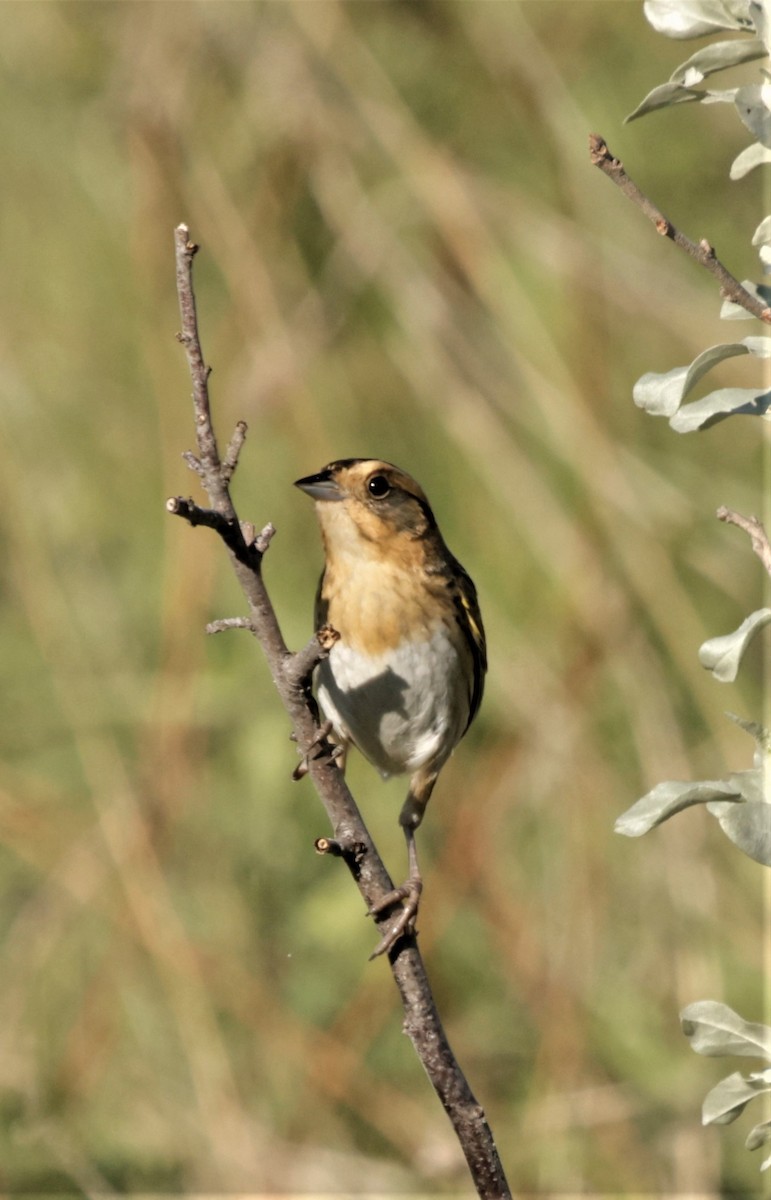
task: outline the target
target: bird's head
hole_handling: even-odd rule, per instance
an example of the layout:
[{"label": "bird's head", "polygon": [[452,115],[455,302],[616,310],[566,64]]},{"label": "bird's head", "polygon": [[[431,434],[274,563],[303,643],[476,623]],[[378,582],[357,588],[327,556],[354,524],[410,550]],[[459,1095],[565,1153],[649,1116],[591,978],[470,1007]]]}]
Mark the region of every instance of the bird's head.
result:
[{"label": "bird's head", "polygon": [[378,557],[383,552],[392,552],[400,543],[404,548],[436,530],[435,519],[423,490],[413,478],[393,464],[377,459],[345,459],[330,463],[318,473],[296,481],[296,486],[314,499],[327,554],[352,554]]}]

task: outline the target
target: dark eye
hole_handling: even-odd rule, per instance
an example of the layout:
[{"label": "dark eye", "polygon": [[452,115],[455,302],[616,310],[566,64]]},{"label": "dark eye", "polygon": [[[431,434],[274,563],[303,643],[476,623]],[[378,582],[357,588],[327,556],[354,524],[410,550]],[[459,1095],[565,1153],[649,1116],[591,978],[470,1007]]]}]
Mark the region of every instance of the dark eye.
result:
[{"label": "dark eye", "polygon": [[377,500],[385,498],[391,490],[391,486],[387,478],[381,474],[375,474],[369,480],[367,486],[370,496]]}]

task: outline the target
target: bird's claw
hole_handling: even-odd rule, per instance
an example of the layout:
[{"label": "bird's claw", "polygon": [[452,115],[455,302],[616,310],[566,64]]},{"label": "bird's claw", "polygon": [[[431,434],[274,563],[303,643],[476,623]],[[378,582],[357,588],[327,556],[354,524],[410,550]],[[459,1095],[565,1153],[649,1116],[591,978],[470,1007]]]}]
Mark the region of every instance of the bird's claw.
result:
[{"label": "bird's claw", "polygon": [[370,961],[391,950],[402,937],[414,935],[422,888],[422,882],[419,878],[409,879],[401,886],[392,890],[370,907],[368,915],[376,916],[399,902],[402,906],[395,919],[369,957]]},{"label": "bird's claw", "polygon": [[[332,731],[332,721],[326,720],[319,727],[305,754],[292,772],[292,781],[299,781],[308,773],[310,757],[315,757],[312,752],[322,745],[325,740]],[[332,747],[332,758],[338,757],[337,747]],[[290,739],[297,741],[296,734],[290,734]]]}]

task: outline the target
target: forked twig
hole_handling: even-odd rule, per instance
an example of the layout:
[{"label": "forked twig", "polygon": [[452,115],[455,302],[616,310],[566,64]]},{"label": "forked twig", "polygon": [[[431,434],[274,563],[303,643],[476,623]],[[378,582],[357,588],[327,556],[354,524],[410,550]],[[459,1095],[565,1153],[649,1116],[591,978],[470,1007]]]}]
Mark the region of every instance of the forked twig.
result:
[{"label": "forked twig", "polygon": [[[217,629],[232,625],[249,628],[262,646],[279,696],[289,716],[302,759],[330,819],[333,837],[317,839],[317,850],[344,858],[369,909],[394,886],[337,765],[309,687],[313,667],[330,651],[336,636],[333,630],[323,629],[295,656],[288,651],[262,577],[261,564],[274,530],[269,524],[257,535],[253,526],[239,521],[228,489],[246,433],[246,425],[240,421],[223,460],[219,455],[211,417],[208,389],[209,371],[201,349],[192,280],[192,264],[197,248],[189,239],[188,227],[180,224],[175,231],[177,286],[182,324],[179,340],[185,348],[193,384],[193,399],[198,451],[193,466],[209,498],[211,509],[203,509],[179,496],[167,501],[168,510],[194,524],[210,525],[220,534],[230,553],[231,562],[248,604],[249,617],[214,623]],[[451,1121],[479,1196],[492,1200],[505,1200],[511,1195],[489,1125],[452,1052],[438,1014],[414,934],[397,943],[387,956],[404,1007],[404,1028]],[[387,912],[375,918],[382,934],[387,929],[393,916]]]}]

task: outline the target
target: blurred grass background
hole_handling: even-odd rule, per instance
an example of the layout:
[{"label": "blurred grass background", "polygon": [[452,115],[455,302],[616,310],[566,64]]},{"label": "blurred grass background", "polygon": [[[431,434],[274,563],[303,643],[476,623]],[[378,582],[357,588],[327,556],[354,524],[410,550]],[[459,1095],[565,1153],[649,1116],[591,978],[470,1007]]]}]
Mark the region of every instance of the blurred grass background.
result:
[{"label": "blurred grass background", "polygon": [[[458,1148],[404,1036],[386,964],[366,962],[374,934],[345,870],[311,852],[326,820],[309,784],[289,782],[296,755],[258,650],[243,633],[204,638],[205,621],[244,610],[217,539],[165,516],[166,495],[198,491],[179,454],[193,442],[188,380],[176,330],[172,227],[184,219],[198,242],[197,294],[220,439],[243,417],[251,429],[234,487],[241,518],[278,526],[265,571],[290,645],[306,641],[321,552],[311,506],[290,484],[336,456],[379,455],[403,465],[424,483],[450,544],[478,582],[492,662],[482,717],[443,774],[421,835],[426,884],[420,938],[450,1038],[493,1127],[515,1191],[748,1195],[760,1186],[756,1160],[742,1149],[748,1118],[724,1131],[700,1128],[700,1102],[711,1084],[743,1063],[697,1059],[679,1031],[677,1011],[691,1000],[716,997],[761,1020],[761,869],[730,847],[706,812],[691,811],[637,843],[613,835],[613,819],[660,778],[712,777],[750,764],[752,746],[722,710],[759,715],[761,671],[723,690],[697,664],[699,642],[735,627],[759,601],[760,569],[743,536],[713,520],[720,502],[747,512],[761,507],[759,425],[738,420],[685,439],[633,408],[630,387],[643,370],[665,370],[748,328],[721,326],[711,281],[660,238],[587,160],[587,132],[600,131],[634,177],[692,237],[707,236],[740,278],[757,274],[750,238],[761,214],[758,177],[728,184],[728,165],[747,139],[730,110],[691,106],[623,128],[622,117],[693,50],[653,34],[636,3],[425,0],[384,3],[31,3],[4,6],[0,108],[3,154],[0,454],[2,716],[0,786],[0,1187],[10,1194],[186,1191],[443,1193],[468,1189]],[[404,788],[353,760],[350,781],[394,874],[404,866],[397,814]]]}]

